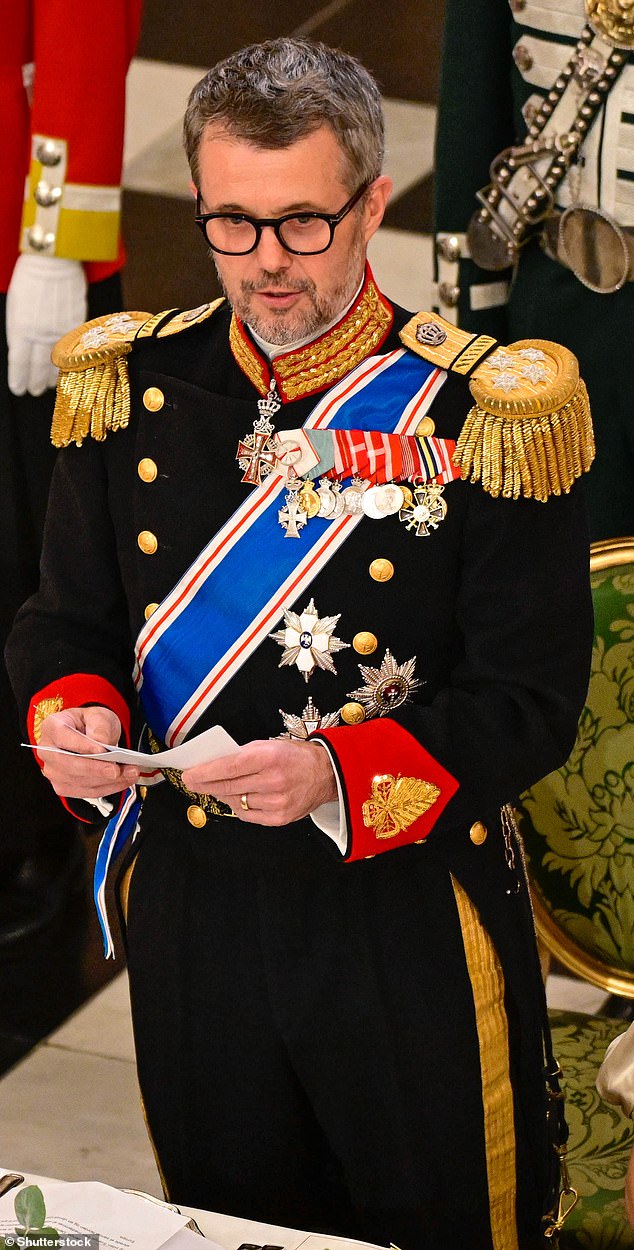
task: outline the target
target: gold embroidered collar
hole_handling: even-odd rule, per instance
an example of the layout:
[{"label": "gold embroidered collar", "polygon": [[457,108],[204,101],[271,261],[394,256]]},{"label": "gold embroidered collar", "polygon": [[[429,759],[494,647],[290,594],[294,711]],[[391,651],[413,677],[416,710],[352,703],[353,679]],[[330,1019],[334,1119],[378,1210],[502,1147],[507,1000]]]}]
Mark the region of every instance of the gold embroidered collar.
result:
[{"label": "gold embroidered collar", "polygon": [[285,402],[314,394],[336,383],[380,346],[392,326],[393,316],[391,305],[379,291],[368,266],[364,283],[356,301],[341,320],[322,336],[302,347],[279,355],[271,362],[260,353],[240,319],[233,313],[230,329],[230,345],[237,363],[262,396],[266,395],[274,377],[280,395]]}]

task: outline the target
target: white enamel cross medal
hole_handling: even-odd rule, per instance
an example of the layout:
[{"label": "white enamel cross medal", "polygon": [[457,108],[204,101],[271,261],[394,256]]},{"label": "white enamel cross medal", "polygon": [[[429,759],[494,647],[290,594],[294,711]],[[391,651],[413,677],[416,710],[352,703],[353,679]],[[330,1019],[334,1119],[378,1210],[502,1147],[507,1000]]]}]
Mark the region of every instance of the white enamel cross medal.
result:
[{"label": "white enamel cross medal", "polygon": [[[308,515],[298,498],[298,490],[291,488],[286,496],[284,507],[278,511],[278,520],[285,530],[285,538],[300,538],[299,530],[307,524]],[[301,487],[301,481],[297,481],[297,488]]]}]

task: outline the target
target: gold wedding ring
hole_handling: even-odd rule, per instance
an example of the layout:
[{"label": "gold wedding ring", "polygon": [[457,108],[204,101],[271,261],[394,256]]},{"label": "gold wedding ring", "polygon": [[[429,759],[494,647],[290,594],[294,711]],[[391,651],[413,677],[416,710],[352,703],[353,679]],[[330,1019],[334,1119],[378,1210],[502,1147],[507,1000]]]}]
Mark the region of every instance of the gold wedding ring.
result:
[{"label": "gold wedding ring", "polygon": [[240,804],[241,808],[245,811],[250,811],[246,793],[240,796]]}]

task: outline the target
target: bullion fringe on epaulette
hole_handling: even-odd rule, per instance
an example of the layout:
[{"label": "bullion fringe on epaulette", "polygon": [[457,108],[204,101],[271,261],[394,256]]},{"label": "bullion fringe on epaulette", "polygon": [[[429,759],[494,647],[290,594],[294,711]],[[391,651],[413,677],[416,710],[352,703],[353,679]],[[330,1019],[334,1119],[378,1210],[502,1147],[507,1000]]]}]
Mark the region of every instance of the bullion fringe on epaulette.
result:
[{"label": "bullion fringe on epaulette", "polygon": [[538,415],[523,416],[516,413],[492,414],[475,405],[469,412],[457,443],[453,459],[465,479],[480,483],[485,491],[494,497],[516,499],[521,496],[544,502],[551,496],[569,492],[575,480],[590,468],[594,458],[595,446],[587,391],[584,382],[580,380],[571,399],[556,410]]},{"label": "bullion fringe on epaulette", "polygon": [[80,446],[85,438],[90,437],[103,442],[108,432],[127,427],[130,415],[130,390],[126,356],[131,351],[131,344],[122,343],[116,356],[84,369],[60,372],[56,401],[51,430],[51,441],[56,448],[63,448],[73,442]]}]

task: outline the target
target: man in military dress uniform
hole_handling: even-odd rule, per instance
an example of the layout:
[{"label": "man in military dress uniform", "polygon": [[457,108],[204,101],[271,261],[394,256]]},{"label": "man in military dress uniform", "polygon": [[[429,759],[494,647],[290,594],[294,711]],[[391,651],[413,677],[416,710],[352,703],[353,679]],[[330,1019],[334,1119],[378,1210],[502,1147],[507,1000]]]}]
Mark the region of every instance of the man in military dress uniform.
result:
[{"label": "man in military dress uniform", "polygon": [[443,315],[466,329],[514,339],[528,335],[559,338],[578,356],[590,395],[597,447],[596,461],[586,483],[592,540],[634,534],[634,427],[629,356],[624,347],[634,316],[634,54],[633,6],[607,0],[448,0],[437,135],[435,209],[437,261],[437,306]]},{"label": "man in military dress uniform", "polygon": [[[572,354],[552,343],[520,343],[504,349],[423,312],[413,317],[380,293],[365,262],[366,245],[382,218],[391,183],[382,173],[383,127],[377,85],[355,59],[308,41],[283,39],[245,49],[212,70],[192,92],[184,125],[198,214],[228,299],[187,313],[131,314],[115,328],[98,320],[66,336],[54,353],[62,374],[52,436],[60,451],[50,505],[40,590],[19,615],[7,655],[32,742],[68,753],[39,755],[53,788],[78,812],[118,805],[103,834],[98,873],[130,835],[121,878],[140,1086],[166,1189],[172,1199],[280,1224],[328,1230],[415,1250],[530,1250],[543,1244],[544,1214],[558,1203],[544,1074],[543,1000],[527,891],[509,801],[568,755],[586,688],[591,629],[584,511],[576,480],[593,457],[587,400]],[[176,747],[220,724],[235,744],[185,770],[85,759],[97,746],[136,738],[140,722],[150,752]],[[509,377],[518,379],[517,400],[505,396]]]},{"label": "man in military dress uniform", "polygon": [[[2,8],[3,53],[0,68],[0,115],[3,125],[3,173],[0,188],[0,501],[2,532],[0,635],[3,648],[18,607],[38,585],[40,549],[49,484],[55,457],[49,438],[57,371],[49,359],[53,343],[81,319],[121,311],[120,272],[124,259],[120,235],[120,188],[123,147],[126,75],[140,25],[141,0],[111,0],[106,13],[82,0],[18,0]],[[75,822],[63,813],[19,743],[15,705],[4,663],[0,663],[2,786],[0,793],[0,953],[50,921],[64,903],[70,890],[82,881],[83,853]]]}]

